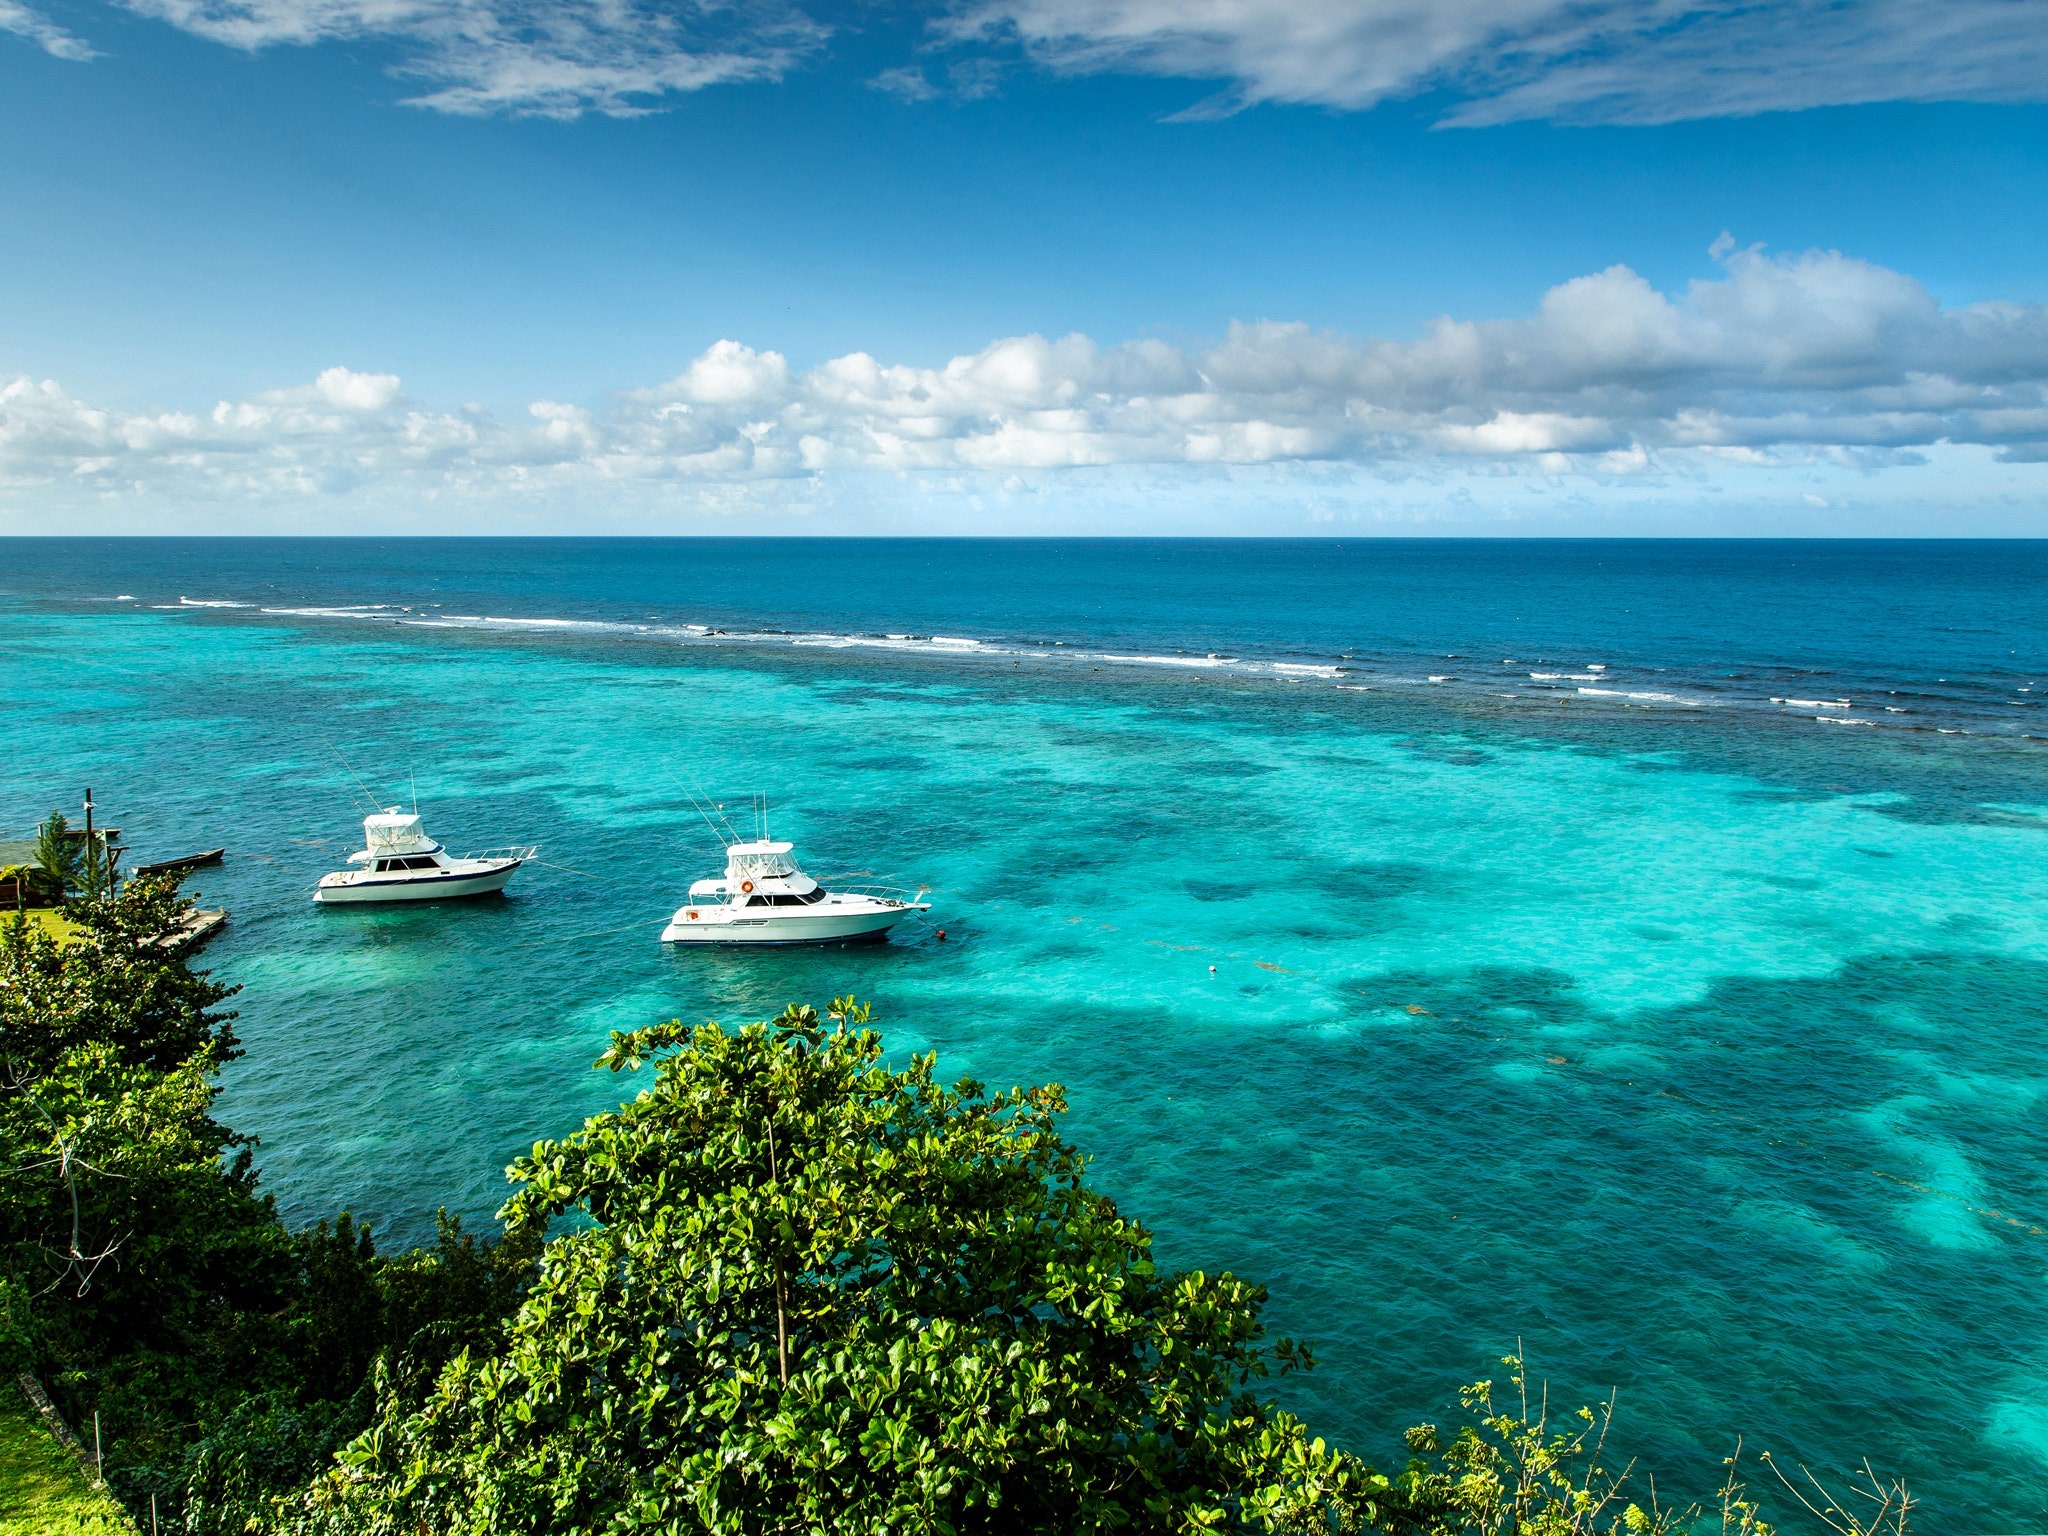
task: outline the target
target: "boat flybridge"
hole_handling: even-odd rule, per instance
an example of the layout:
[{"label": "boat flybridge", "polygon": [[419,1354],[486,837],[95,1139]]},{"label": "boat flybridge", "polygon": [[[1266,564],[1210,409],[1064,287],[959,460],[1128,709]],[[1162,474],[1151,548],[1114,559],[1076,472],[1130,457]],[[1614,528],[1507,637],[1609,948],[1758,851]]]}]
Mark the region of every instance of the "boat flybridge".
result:
[{"label": "boat flybridge", "polygon": [[884,938],[888,930],[911,913],[929,911],[929,904],[916,899],[923,893],[868,886],[831,892],[800,870],[793,857],[793,843],[768,839],[764,832],[759,838],[729,843],[724,877],[697,881],[690,886],[688,903],[677,910],[661,937],[664,942],[700,944],[793,944],[870,941]]},{"label": "boat flybridge", "polygon": [[537,853],[537,846],[488,850],[460,857],[449,856],[441,844],[425,835],[418,812],[403,814],[394,806],[364,818],[365,848],[350,855],[348,862],[360,868],[326,874],[319,881],[313,899],[320,903],[417,901],[459,898],[501,892],[515,871]]}]

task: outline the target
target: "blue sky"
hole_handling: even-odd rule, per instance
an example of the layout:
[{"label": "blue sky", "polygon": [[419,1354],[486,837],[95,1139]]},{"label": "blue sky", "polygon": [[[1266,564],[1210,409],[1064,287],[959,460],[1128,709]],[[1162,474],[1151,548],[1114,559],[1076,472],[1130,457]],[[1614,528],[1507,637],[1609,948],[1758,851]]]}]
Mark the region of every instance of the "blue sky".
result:
[{"label": "blue sky", "polygon": [[534,6],[515,0],[138,0],[130,5],[0,3],[0,428],[0,529],[825,531],[2024,532],[2048,525],[2048,6],[2034,0],[1761,5],[1735,15],[1670,0],[1500,3],[1034,0],[953,7]]}]

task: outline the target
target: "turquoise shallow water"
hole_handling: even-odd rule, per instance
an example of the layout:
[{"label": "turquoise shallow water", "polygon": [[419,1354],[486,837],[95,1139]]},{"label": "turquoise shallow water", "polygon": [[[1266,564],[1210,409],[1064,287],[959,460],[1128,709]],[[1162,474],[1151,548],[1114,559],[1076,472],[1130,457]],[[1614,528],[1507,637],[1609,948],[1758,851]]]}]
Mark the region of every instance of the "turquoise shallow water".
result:
[{"label": "turquoise shallow water", "polygon": [[[1464,696],[1348,691],[1282,676],[1120,671],[889,650],[671,646],[614,630],[407,629],[244,610],[121,609],[17,589],[0,610],[8,758],[0,826],[21,828],[89,782],[142,857],[227,842],[232,858],[194,883],[235,915],[207,959],[238,984],[248,1056],[231,1071],[223,1113],[261,1138],[264,1178],[295,1222],[348,1206],[400,1242],[426,1234],[436,1204],[487,1217],[509,1156],[615,1100],[621,1084],[588,1068],[609,1030],[678,1015],[740,1021],[847,989],[872,999],[891,1046],[999,1083],[1061,1080],[1102,1185],[1158,1229],[1168,1262],[1249,1273],[1271,1286],[1273,1322],[1319,1343],[1324,1368],[1282,1388],[1323,1432],[1387,1461],[1406,1422],[1449,1415],[1453,1390],[1522,1338],[1538,1369],[1575,1400],[1620,1388],[1621,1438],[1665,1488],[1705,1492],[1734,1439],[1836,1470],[1862,1455],[1917,1485],[1931,1531],[2036,1531],[2048,1523],[2048,1069],[2048,773],[2025,740],[1854,733],[1765,717],[1609,709],[1564,719]],[[676,775],[735,800],[761,788],[814,871],[869,870],[934,887],[934,923],[864,950],[676,954],[654,940],[691,878],[715,870],[715,844],[681,804]],[[314,909],[310,884],[360,842],[334,745],[391,800],[414,769],[429,828],[455,848],[537,839],[544,858],[503,902],[387,913]]]}]

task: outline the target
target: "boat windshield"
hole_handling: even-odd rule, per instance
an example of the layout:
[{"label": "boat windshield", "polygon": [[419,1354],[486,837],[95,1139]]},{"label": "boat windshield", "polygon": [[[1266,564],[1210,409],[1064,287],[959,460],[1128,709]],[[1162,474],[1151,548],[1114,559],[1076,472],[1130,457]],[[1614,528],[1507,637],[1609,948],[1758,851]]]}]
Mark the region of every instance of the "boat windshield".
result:
[{"label": "boat windshield", "polygon": [[825,899],[826,893],[822,887],[814,887],[811,891],[803,894],[787,893],[774,893],[756,894],[749,898],[747,905],[783,907],[811,905]]}]

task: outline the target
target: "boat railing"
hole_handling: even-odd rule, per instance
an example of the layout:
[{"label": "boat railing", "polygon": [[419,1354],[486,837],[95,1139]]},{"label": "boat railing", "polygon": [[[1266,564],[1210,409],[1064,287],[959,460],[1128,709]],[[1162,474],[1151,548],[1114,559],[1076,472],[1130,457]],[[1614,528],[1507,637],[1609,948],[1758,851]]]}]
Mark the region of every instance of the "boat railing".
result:
[{"label": "boat railing", "polygon": [[538,850],[538,845],[516,846],[494,848],[468,853],[461,856],[466,860],[489,861],[515,860],[522,862],[532,859]]},{"label": "boat railing", "polygon": [[828,888],[832,894],[862,897],[870,899],[897,901],[909,905],[916,904],[926,888],[915,888],[882,884],[855,884],[851,885],[833,885]]}]

